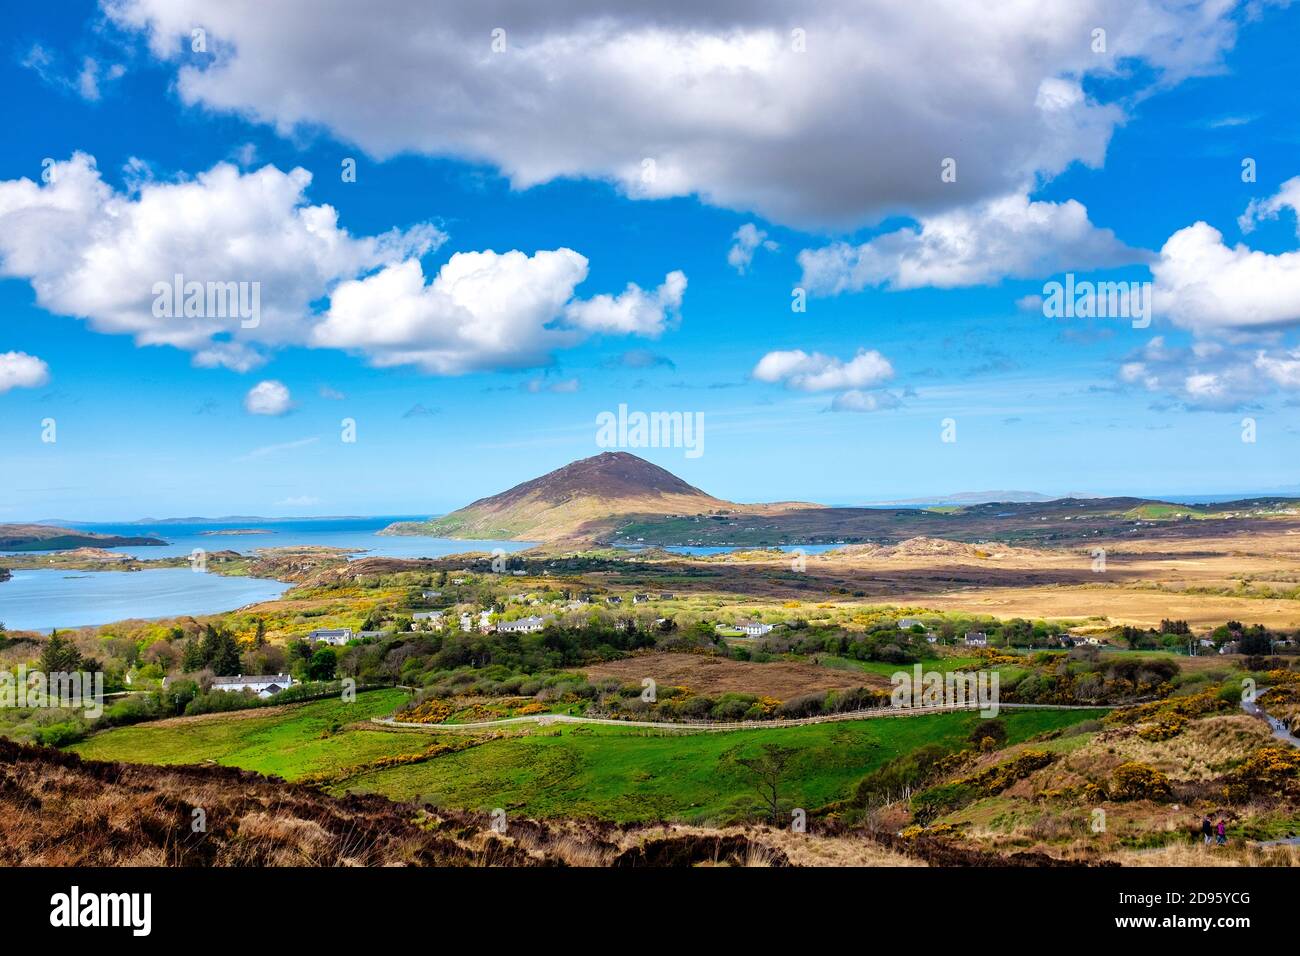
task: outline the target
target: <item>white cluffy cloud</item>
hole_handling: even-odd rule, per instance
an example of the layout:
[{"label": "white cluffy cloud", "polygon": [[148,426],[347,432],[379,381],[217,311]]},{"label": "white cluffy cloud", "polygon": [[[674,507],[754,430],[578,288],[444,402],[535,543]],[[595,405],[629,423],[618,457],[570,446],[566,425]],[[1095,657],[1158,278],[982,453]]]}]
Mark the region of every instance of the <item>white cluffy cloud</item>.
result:
[{"label": "white cluffy cloud", "polygon": [[685,274],[679,270],[669,273],[662,284],[652,292],[647,292],[630,282],[625,291],[616,296],[601,294],[589,300],[572,302],[566,309],[566,316],[573,325],[589,331],[641,335],[655,338],[662,333],[670,321],[678,317],[687,282]]},{"label": "white cluffy cloud", "polygon": [[[301,168],[285,173],[270,165],[246,174],[224,162],[190,180],[168,183],[144,182],[136,193],[118,193],[104,182],[92,156],[77,152],[69,161],[53,164],[43,185],[26,178],[0,182],[0,274],[30,280],[40,306],[52,312],[85,318],[96,331],[132,335],[138,345],[171,345],[195,353],[195,364],[247,370],[264,360],[260,348],[303,341],[310,323],[311,303],[327,293],[335,282],[372,268],[431,250],[446,238],[429,224],[373,237],[354,237],[338,226],[336,210],[327,205],[307,205],[304,194],[312,175]],[[253,328],[238,317],[157,315],[158,283],[175,284],[177,274],[187,283],[258,283],[261,315]]]},{"label": "white cluffy cloud", "polygon": [[[193,178],[174,182],[141,181],[124,194],[105,184],[92,157],[78,152],[69,161],[53,164],[43,185],[28,179],[0,181],[0,275],[29,279],[41,308],[83,318],[98,332],[132,335],[138,345],[169,345],[191,352],[194,365],[246,372],[264,363],[270,350],[294,344],[361,351],[377,366],[412,364],[437,374],[547,364],[549,350],[571,345],[594,333],[657,335],[678,318],[687,280],[681,271],[670,272],[658,288],[647,291],[630,282],[622,293],[577,300],[573,291],[587,277],[588,259],[573,250],[456,253],[426,286],[419,257],[441,246],[447,235],[429,223],[373,236],[354,236],[339,226],[337,212],[328,205],[309,205],[305,195],[312,176],[301,168],[285,173],[271,165],[246,173],[225,162]],[[256,287],[259,307],[255,322],[242,315],[185,314],[165,291],[161,310],[158,289],[192,284]],[[329,300],[323,315],[313,308],[321,300]]]},{"label": "white cluffy cloud", "polygon": [[760,246],[769,251],[775,251],[778,247],[777,243],[767,238],[769,233],[760,229],[753,223],[745,223],[732,236],[733,243],[728,252],[727,261],[740,274],[744,274],[752,262],[755,252]]},{"label": "white cluffy cloud", "polygon": [[375,366],[415,365],[434,374],[454,374],[491,368],[524,368],[545,364],[549,351],[577,343],[590,331],[657,335],[680,306],[687,279],[681,272],[671,272],[657,290],[649,293],[632,284],[618,296],[601,295],[589,300],[574,299],[574,290],[587,277],[588,259],[569,248],[526,254],[521,251],[456,253],[427,284],[419,261],[408,260],[369,277],[339,285],[323,322],[313,330],[310,345],[362,351]]},{"label": "white cluffy cloud", "polygon": [[1265,220],[1277,218],[1283,209],[1290,209],[1293,215],[1297,216],[1296,231],[1300,237],[1300,175],[1290,179],[1283,183],[1276,194],[1263,200],[1251,199],[1244,213],[1238,218],[1238,225],[1243,233],[1251,233],[1257,224]]},{"label": "white cluffy cloud", "polygon": [[801,252],[797,258],[803,270],[802,285],[812,294],[831,295],[879,285],[898,290],[925,287],[950,288],[992,284],[1006,277],[1037,277],[1067,270],[1103,268],[1147,259],[1148,254],[1126,247],[1110,230],[1096,227],[1089,220],[1086,208],[1075,200],[1058,203],[1030,200],[1024,195],[1010,195],[948,212],[920,218],[919,226],[900,229],[858,245],[841,242]]},{"label": "white cluffy cloud", "polygon": [[810,392],[845,389],[857,389],[874,387],[892,378],[894,371],[889,361],[878,351],[859,349],[855,356],[847,362],[818,352],[808,353],[801,350],[773,351],[763,356],[753,370],[753,377],[764,382],[783,383],[789,388]]},{"label": "white cluffy cloud", "polygon": [[[114,24],[143,35],[154,58],[176,66],[176,88],[183,103],[260,120],[287,134],[299,126],[322,125],[380,158],[412,151],[494,164],[518,189],[568,176],[610,180],[638,198],[696,194],[710,203],[800,225],[856,226],[892,213],[927,214],[1014,192],[1078,163],[1099,167],[1134,84],[1089,84],[1087,80],[1140,76],[1163,86],[1216,69],[1236,38],[1237,5],[1229,0],[1043,0],[1037,3],[982,4],[956,0],[901,5],[893,0],[764,0],[719,6],[680,1],[638,6],[600,0],[440,5],[435,23],[421,0],[389,0],[378,17],[367,5],[341,0],[113,0],[104,6]],[[205,26],[210,54],[190,54],[189,37],[196,23]],[[956,182],[940,182],[940,162],[949,156],[959,162]],[[1107,29],[1106,51],[1095,52],[1089,38],[1099,24]]]},{"label": "white cluffy cloud", "polygon": [[41,359],[23,352],[12,351],[0,354],[0,394],[15,388],[25,388],[36,387],[46,384],[49,379],[49,371],[47,363]]},{"label": "white cluffy cloud", "polygon": [[286,414],[293,406],[290,391],[284,384],[276,380],[265,380],[252,387],[245,396],[244,407],[247,412],[254,415],[279,416]]},{"label": "white cluffy cloud", "polygon": [[1151,269],[1155,279],[1153,311],[1157,317],[1166,317],[1176,325],[1202,334],[1273,329],[1300,324],[1300,250],[1273,254],[1250,249],[1241,242],[1229,248],[1219,231],[1202,221],[1175,232],[1165,243]]}]

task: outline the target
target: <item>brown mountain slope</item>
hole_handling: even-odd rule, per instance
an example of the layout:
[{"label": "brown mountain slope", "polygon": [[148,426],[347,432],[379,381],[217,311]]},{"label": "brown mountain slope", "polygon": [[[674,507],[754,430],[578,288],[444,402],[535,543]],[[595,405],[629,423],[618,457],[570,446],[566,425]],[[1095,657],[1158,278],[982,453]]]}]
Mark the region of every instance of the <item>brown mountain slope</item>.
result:
[{"label": "brown mountain slope", "polygon": [[594,537],[607,530],[618,517],[634,514],[656,516],[736,510],[737,505],[711,496],[652,463],[626,452],[607,452],[575,462],[429,522],[401,522],[390,526],[382,533],[474,538],[508,538],[545,541]]}]

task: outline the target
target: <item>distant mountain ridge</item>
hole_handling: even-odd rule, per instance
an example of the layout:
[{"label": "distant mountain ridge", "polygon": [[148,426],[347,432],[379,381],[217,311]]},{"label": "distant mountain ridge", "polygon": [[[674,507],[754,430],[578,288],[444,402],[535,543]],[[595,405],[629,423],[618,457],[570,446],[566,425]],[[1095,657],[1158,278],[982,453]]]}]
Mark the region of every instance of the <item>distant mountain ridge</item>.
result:
[{"label": "distant mountain ridge", "polygon": [[485,497],[440,518],[424,522],[396,522],[379,533],[384,534],[414,534],[467,538],[507,538],[545,541],[593,537],[608,529],[611,519],[632,514],[654,515],[693,514],[735,510],[736,504],[713,497],[658,466],[627,452],[607,452],[566,465],[495,495]]},{"label": "distant mountain ridge", "polygon": [[905,507],[829,507],[803,502],[740,504],[710,495],[656,465],[627,452],[606,452],[562,467],[432,520],[394,522],[380,534],[533,541],[544,543],[725,546],[880,543],[921,536],[975,541],[989,539],[1039,540],[1056,543],[1181,521],[1212,518],[1220,520],[1300,515],[1300,502],[1279,498],[1252,499],[1193,507],[1140,497],[1075,496],[1055,498],[1035,492],[1013,491],[965,492],[946,497],[952,509]]},{"label": "distant mountain ridge", "polygon": [[1077,494],[1058,496],[1048,495],[1033,491],[997,490],[961,492],[927,497],[870,502],[874,506],[928,505],[959,505],[1003,502],[1012,503],[1041,503],[1068,497],[1094,497]]},{"label": "distant mountain ridge", "polygon": [[20,551],[61,550],[80,547],[93,547],[104,548],[133,546],[162,545],[167,543],[156,537],[107,535],[42,524],[0,524],[0,551]]}]

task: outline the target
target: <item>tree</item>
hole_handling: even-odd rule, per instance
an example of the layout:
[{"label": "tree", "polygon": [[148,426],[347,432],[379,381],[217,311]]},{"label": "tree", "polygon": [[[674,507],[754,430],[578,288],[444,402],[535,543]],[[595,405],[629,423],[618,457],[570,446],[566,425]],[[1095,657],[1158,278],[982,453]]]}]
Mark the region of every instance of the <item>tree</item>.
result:
[{"label": "tree", "polygon": [[331,648],[321,648],[312,655],[307,667],[307,673],[310,680],[319,681],[331,681],[335,676],[337,665],[337,656]]},{"label": "tree", "polygon": [[212,655],[207,664],[217,676],[231,676],[239,674],[241,669],[239,648],[234,638],[229,632],[222,630],[215,633],[212,649]]},{"label": "tree", "polygon": [[260,617],[257,621],[253,642],[255,648],[260,648],[264,647],[266,643],[265,628],[265,622]]},{"label": "tree", "polygon": [[789,765],[798,751],[792,748],[782,747],[771,743],[763,745],[760,754],[754,757],[737,758],[736,763],[746,770],[774,825],[779,825],[780,794]]},{"label": "tree", "polygon": [[1239,653],[1246,655],[1266,655],[1272,652],[1272,642],[1267,632],[1261,627],[1257,626],[1241,636],[1238,649]]},{"label": "tree", "polygon": [[203,669],[206,664],[199,641],[192,637],[184,645],[181,658],[181,670],[190,673]]},{"label": "tree", "polygon": [[82,663],[82,656],[70,639],[62,637],[55,629],[43,648],[39,658],[39,669],[46,674],[57,673],[68,673],[80,670]]}]

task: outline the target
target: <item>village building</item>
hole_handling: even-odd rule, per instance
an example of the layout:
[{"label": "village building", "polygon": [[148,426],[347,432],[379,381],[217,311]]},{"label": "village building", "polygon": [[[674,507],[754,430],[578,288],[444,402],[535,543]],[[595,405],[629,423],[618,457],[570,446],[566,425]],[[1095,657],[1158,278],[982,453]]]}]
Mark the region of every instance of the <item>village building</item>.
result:
[{"label": "village building", "polygon": [[268,698],[293,685],[293,678],[288,674],[224,677],[215,677],[210,688],[215,691],[230,692],[240,692],[244,690],[251,690],[260,698]]},{"label": "village building", "polygon": [[988,638],[986,632],[974,631],[970,631],[965,633],[964,643],[968,646],[979,646],[983,647],[988,645]]},{"label": "village building", "polygon": [[336,628],[334,629],[319,629],[311,631],[307,636],[311,640],[321,642],[335,646],[341,646],[353,639],[353,631],[349,628]]},{"label": "village building", "polygon": [[529,616],[510,621],[503,621],[498,623],[497,628],[498,633],[535,633],[541,631],[550,619],[539,616]]}]

